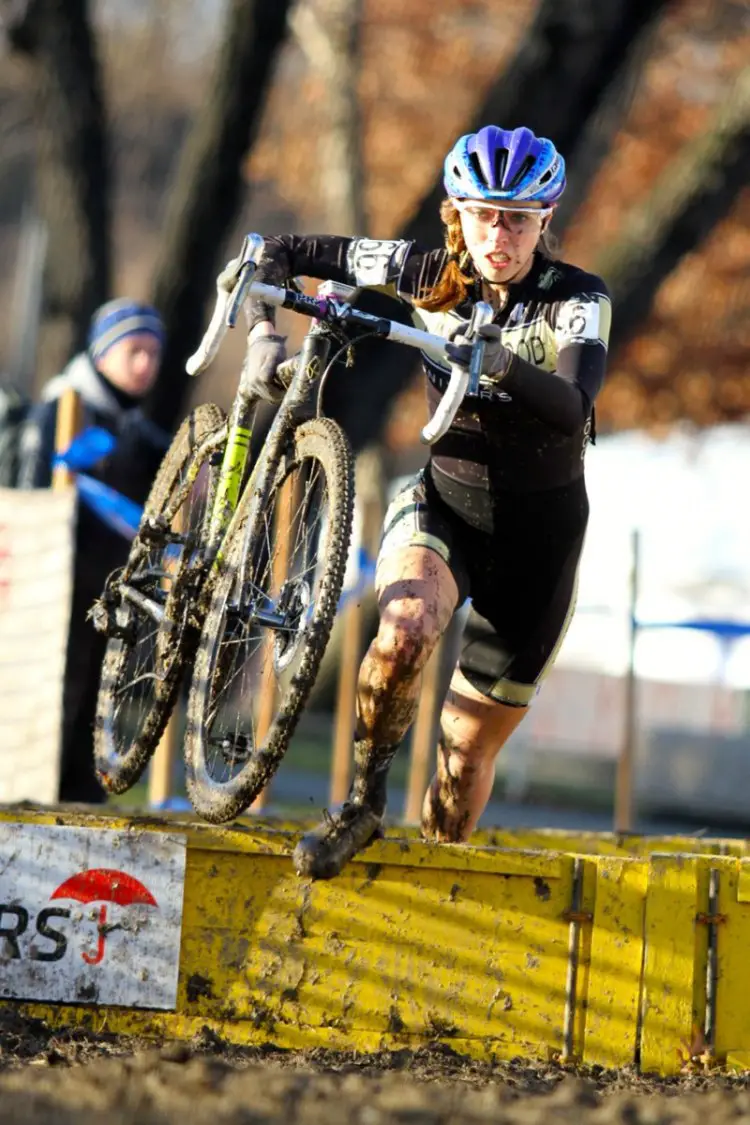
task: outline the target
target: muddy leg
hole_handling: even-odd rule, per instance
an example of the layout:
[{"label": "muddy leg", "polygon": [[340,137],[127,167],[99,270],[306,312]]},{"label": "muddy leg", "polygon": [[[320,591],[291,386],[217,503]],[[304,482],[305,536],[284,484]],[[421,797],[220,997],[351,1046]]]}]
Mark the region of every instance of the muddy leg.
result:
[{"label": "muddy leg", "polygon": [[315,878],[330,878],[339,873],[346,862],[378,833],[385,810],[387,773],[395,753],[415,714],[422,670],[455,610],[459,592],[449,568],[435,552],[423,547],[406,547],[380,560],[376,580],[380,617],[378,631],[362,663],[358,682],[357,725],[354,758],[354,775],[349,797],[340,812],[303,837],[295,850],[294,860],[297,873]]},{"label": "muddy leg", "polygon": [[492,701],[475,689],[457,668],[453,675],[441,718],[441,728],[437,756],[437,770],[425,797],[422,815],[422,833],[426,838],[447,842],[463,842],[469,838],[490,798],[495,776],[495,760],[499,751],[527,713],[528,708],[510,706]]}]

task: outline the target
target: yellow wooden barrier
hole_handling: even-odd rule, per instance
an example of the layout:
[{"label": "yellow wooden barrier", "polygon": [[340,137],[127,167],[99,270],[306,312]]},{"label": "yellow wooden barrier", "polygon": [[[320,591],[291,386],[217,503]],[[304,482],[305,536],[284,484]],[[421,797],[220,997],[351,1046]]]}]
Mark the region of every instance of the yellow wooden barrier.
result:
[{"label": "yellow wooden barrier", "polygon": [[695,1029],[699,1029],[704,1012],[696,1009],[696,942],[698,935],[696,917],[699,911],[699,857],[679,856],[655,856],[650,860],[645,921],[645,956],[643,972],[643,1004],[640,1063],[643,1071],[667,1074],[678,1072],[683,1061],[682,1055],[691,1056]]},{"label": "yellow wooden barrier", "polygon": [[[6,1000],[28,1015],[46,1018],[54,1026],[78,1026],[114,1032],[190,1037],[206,1025],[231,1042],[295,1048],[317,1046],[366,1052],[440,1042],[463,1054],[488,1060],[515,1057],[639,1068],[665,1075],[708,1066],[746,1067],[750,1061],[750,1002],[745,984],[750,933],[750,858],[721,852],[745,842],[675,839],[706,851],[647,854],[647,838],[517,832],[512,836],[548,847],[427,845],[412,833],[374,843],[335,880],[311,884],[295,877],[290,858],[300,828],[273,828],[246,821],[219,828],[178,817],[133,817],[10,808],[0,811],[0,822],[14,822],[13,839],[44,825],[88,828],[94,841],[114,829],[136,838],[132,854],[149,853],[149,832],[185,841],[185,872],[176,993],[173,1010],[154,1011],[136,1007]],[[556,850],[548,846],[555,839],[579,846]],[[11,959],[0,935],[0,961]]]},{"label": "yellow wooden barrier", "polygon": [[584,1039],[583,1058],[608,1067],[631,1066],[636,1056],[641,987],[641,974],[644,944],[643,930],[648,874],[648,861],[605,857],[596,859],[596,885],[595,908],[591,932],[590,966],[586,996],[587,1018]]},{"label": "yellow wooden barrier", "polygon": [[[59,1024],[103,1026],[114,1032],[164,1032],[182,1037],[206,1024],[231,1041],[245,1043],[271,1042],[287,1048],[309,1045],[368,1050],[441,1041],[464,1053],[482,1058],[527,1057],[545,1058],[580,1055],[583,1005],[580,983],[587,958],[581,922],[570,917],[578,874],[578,907],[589,909],[595,889],[594,863],[559,854],[425,844],[417,841],[387,840],[374,845],[336,880],[311,885],[296,878],[289,858],[294,836],[269,830],[219,829],[168,822],[169,832],[185,834],[187,847],[178,992],[175,1012],[24,1003],[21,1009]],[[163,831],[166,823],[150,817],[135,821],[103,816],[9,812],[4,819],[144,832],[142,848],[148,850],[147,833]],[[578,963],[571,983],[569,951],[574,930]]]},{"label": "yellow wooden barrier", "polygon": [[[470,842],[473,847],[498,847],[518,849],[555,850],[566,852],[627,858],[645,857],[658,853],[686,853],[693,854],[750,856],[750,841],[741,838],[693,837],[682,835],[650,835],[604,832],[577,832],[572,830],[518,827],[477,829],[472,835]],[[266,816],[263,823],[268,827],[289,832],[299,832],[319,822],[316,818],[302,821]],[[419,826],[399,823],[387,827],[387,835],[413,839],[420,838]],[[257,818],[242,818],[238,822],[257,827]]]}]

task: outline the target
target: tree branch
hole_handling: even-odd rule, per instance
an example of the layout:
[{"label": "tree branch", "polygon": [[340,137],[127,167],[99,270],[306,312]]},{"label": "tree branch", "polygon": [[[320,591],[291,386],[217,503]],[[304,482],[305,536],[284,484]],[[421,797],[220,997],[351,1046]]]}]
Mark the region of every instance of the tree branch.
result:
[{"label": "tree branch", "polygon": [[153,298],[165,321],[167,340],[160,378],[147,405],[152,418],[170,429],[179,418],[188,383],[184,367],[186,358],[194,351],[201,337],[206,302],[212,294],[225,240],[237,216],[245,185],[241,169],[258,127],[277,52],[286,34],[289,0],[230,0],[221,47],[218,53],[211,88],[185,146],[171,194],[162,245],[153,283]]},{"label": "tree branch", "polygon": [[658,288],[684,255],[694,250],[726,214],[750,178],[750,71],[750,66],[744,70],[716,114],[712,126],[698,138],[685,146],[664,172],[647,198],[631,211],[624,224],[617,242],[603,252],[595,268],[607,281],[613,293],[614,311],[610,346],[613,351],[628,341],[648,314]]},{"label": "tree branch", "polygon": [[333,43],[314,6],[305,0],[298,0],[290,12],[288,19],[289,26],[312,67],[323,73],[330,72],[336,69],[337,59]]},{"label": "tree branch", "polygon": [[[40,372],[50,374],[84,345],[91,313],[108,296],[110,280],[110,180],[104,102],[95,38],[90,18],[88,0],[33,0],[10,13],[21,21],[23,47],[19,47],[32,74],[32,97],[36,158],[36,197],[33,201],[50,234],[45,270]],[[7,4],[2,12],[8,17]]]},{"label": "tree branch", "polygon": [[364,203],[364,180],[361,151],[361,131],[358,94],[359,52],[362,0],[319,0],[315,5],[309,0],[300,0],[290,14],[290,24],[313,69],[319,73],[325,85],[325,110],[327,126],[320,145],[321,178],[331,219],[340,233],[365,235],[368,231]]}]

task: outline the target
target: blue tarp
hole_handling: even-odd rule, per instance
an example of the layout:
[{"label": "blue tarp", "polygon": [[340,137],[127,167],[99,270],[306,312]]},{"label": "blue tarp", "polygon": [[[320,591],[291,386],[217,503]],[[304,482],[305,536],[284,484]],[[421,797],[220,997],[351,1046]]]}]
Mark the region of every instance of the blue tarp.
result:
[{"label": "blue tarp", "polygon": [[750,635],[750,623],[723,619],[708,619],[696,618],[679,621],[636,621],[635,623],[638,629],[688,629],[710,633],[722,639],[738,639],[745,636]]},{"label": "blue tarp", "polygon": [[131,541],[137,532],[143,510],[141,506],[99,481],[79,471],[76,478],[79,498],[92,509],[105,524]]},{"label": "blue tarp", "polygon": [[78,435],[63,453],[55,455],[53,462],[54,466],[63,465],[77,474],[78,495],[99,517],[109,527],[131,540],[137,531],[142,514],[142,507],[104,484],[84,473],[113,451],[116,445],[116,438],[108,431],[100,427],[89,427]]},{"label": "blue tarp", "polygon": [[113,451],[117,443],[117,439],[108,431],[100,427],[88,427],[75,438],[65,452],[54,456],[53,465],[64,465],[72,471],[84,471],[91,468],[99,461]]}]

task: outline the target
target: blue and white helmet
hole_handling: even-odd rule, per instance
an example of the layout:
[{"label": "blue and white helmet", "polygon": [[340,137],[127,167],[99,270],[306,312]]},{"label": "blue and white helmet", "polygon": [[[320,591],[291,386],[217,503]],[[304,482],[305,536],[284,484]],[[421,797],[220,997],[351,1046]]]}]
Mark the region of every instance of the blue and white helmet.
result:
[{"label": "blue and white helmet", "polygon": [[452,197],[492,201],[539,202],[550,205],[557,202],[563,193],[566,183],[564,160],[549,139],[538,137],[525,126],[510,131],[491,125],[482,128],[477,133],[461,136],[449,153],[444,163],[444,184],[447,194]]}]

